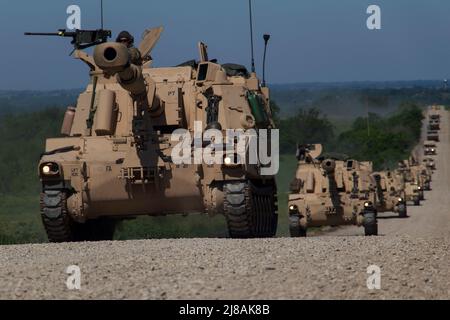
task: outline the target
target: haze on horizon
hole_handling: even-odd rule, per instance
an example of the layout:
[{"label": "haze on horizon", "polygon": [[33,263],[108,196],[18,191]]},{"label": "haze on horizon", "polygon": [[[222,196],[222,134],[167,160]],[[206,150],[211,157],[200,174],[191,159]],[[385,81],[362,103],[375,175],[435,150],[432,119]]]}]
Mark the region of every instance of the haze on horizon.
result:
[{"label": "haze on horizon", "polygon": [[[450,36],[450,3],[439,0],[344,0],[340,1],[330,0],[254,0],[255,48],[257,70],[261,77],[263,45],[262,35],[269,32],[272,36],[267,57],[267,79],[271,83],[375,81],[424,80],[444,79],[449,76]],[[135,37],[137,44],[144,29],[161,25],[166,28],[152,55],[156,66],[173,66],[198,57],[197,41],[207,42],[211,58],[216,58],[222,63],[231,62],[243,64],[250,68],[250,54],[248,8],[246,0],[192,0],[188,1],[176,0],[154,1],[137,0],[121,1],[104,0],[105,28],[113,30],[113,39],[123,29],[129,30]],[[32,2],[23,0],[0,0],[0,35],[3,41],[0,57],[0,90],[43,90],[77,88],[84,87],[88,79],[88,69],[83,63],[68,56],[71,50],[70,40],[56,37],[24,37],[23,31],[53,32],[66,27],[66,8],[73,3],[82,7],[82,29],[97,29],[100,24],[100,0],[45,0]],[[382,12],[382,30],[369,31],[366,26],[367,15],[366,10],[370,4],[380,5]]]}]

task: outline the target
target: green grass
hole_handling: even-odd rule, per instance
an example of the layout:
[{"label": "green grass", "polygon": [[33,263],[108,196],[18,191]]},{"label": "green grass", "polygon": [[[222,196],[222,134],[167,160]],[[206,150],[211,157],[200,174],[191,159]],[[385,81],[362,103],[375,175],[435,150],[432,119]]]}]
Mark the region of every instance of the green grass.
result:
[{"label": "green grass", "polygon": [[294,176],[297,166],[297,160],[294,155],[280,155],[280,170],[277,176],[278,196],[279,217],[278,222],[278,227],[277,236],[282,237],[289,235],[287,202],[288,200],[289,186]]},{"label": "green grass", "polygon": [[11,244],[38,243],[47,242],[45,231],[42,225],[39,213],[39,196],[25,196],[21,197],[7,196],[0,196],[0,244]]},{"label": "green grass", "polygon": [[177,215],[158,217],[140,217],[134,220],[124,221],[119,224],[116,230],[115,239],[118,240],[143,239],[180,238],[208,238],[220,238],[227,237],[227,229],[224,217],[220,215],[212,217],[201,214],[187,216]]}]

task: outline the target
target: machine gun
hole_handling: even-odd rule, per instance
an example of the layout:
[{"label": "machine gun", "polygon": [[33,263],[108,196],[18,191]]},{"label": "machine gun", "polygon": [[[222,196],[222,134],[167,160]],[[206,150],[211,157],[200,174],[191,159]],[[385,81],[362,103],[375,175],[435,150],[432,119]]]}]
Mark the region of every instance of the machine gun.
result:
[{"label": "machine gun", "polygon": [[76,50],[81,50],[101,44],[107,42],[108,38],[112,36],[111,30],[97,29],[99,30],[83,30],[67,31],[64,29],[59,29],[57,33],[41,33],[25,32],[24,35],[29,36],[51,36],[68,37],[72,38],[71,44],[75,47],[71,54]]}]

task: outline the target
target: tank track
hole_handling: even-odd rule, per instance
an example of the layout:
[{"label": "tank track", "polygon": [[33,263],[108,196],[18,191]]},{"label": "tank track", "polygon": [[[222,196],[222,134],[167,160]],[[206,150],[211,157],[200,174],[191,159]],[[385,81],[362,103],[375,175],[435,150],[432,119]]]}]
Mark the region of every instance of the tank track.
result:
[{"label": "tank track", "polygon": [[406,218],[407,216],[407,207],[406,203],[403,203],[399,205],[398,208],[399,217],[402,218]]},{"label": "tank track", "polygon": [[249,182],[237,181],[239,182],[229,182],[224,185],[224,211],[228,226],[229,232],[231,238],[260,238],[273,237],[276,233],[278,217],[277,212],[277,202],[275,185],[270,186],[258,187]]},{"label": "tank track", "polygon": [[65,192],[57,190],[48,190],[41,193],[40,202],[41,216],[49,241],[58,243],[63,242],[73,241],[71,229],[71,220],[67,212],[67,195]]},{"label": "tank track", "polygon": [[377,211],[373,208],[368,209],[364,210],[363,214],[364,220],[363,219],[363,224],[365,235],[366,236],[378,236],[378,232]]},{"label": "tank track", "polygon": [[289,217],[289,233],[291,237],[306,237],[307,235],[307,227],[303,224],[302,223],[302,218],[298,215],[293,215]]}]

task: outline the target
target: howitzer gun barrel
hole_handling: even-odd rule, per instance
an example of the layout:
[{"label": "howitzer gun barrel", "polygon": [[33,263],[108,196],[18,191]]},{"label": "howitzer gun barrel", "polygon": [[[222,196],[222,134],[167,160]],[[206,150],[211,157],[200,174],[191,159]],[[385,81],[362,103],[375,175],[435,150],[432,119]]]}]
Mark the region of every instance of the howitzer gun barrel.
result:
[{"label": "howitzer gun barrel", "polygon": [[381,179],[382,179],[380,174],[375,174],[374,176],[376,191],[377,195],[377,199],[380,205],[384,205],[385,202],[384,195],[381,183]]},{"label": "howitzer gun barrel", "polygon": [[134,96],[144,96],[147,92],[147,84],[144,78],[140,67],[130,63],[130,54],[127,47],[121,43],[107,42],[108,43],[101,44],[95,47],[94,54],[94,60],[97,66],[109,75],[117,75],[118,81],[120,85]]},{"label": "howitzer gun barrel", "polygon": [[336,164],[334,160],[331,159],[327,159],[322,162],[322,167],[328,175],[329,174],[334,173],[336,166]]},{"label": "howitzer gun barrel", "polygon": [[335,177],[336,162],[331,159],[327,159],[322,162],[321,166],[325,172],[329,182],[329,192],[331,196],[331,200],[334,207],[336,207],[340,206],[340,202],[339,197],[337,185]]}]

